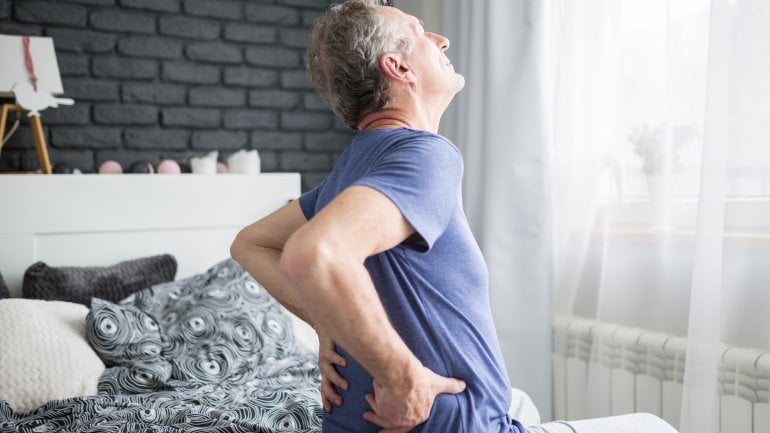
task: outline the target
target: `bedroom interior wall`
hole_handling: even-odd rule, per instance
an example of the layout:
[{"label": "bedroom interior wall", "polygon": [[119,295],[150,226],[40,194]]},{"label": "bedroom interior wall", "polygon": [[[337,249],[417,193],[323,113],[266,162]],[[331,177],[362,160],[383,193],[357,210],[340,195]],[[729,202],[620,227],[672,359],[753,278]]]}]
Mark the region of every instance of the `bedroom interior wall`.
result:
[{"label": "bedroom interior wall", "polygon": [[[216,149],[222,160],[239,149],[258,149],[264,172],[301,172],[304,190],[318,183],[331,169],[338,153],[349,141],[351,132],[341,124],[313,90],[304,71],[304,50],[308,27],[330,2],[325,0],[34,0],[24,1],[0,0],[0,34],[52,36],[66,96],[76,99],[76,105],[48,110],[41,114],[53,164],[63,162],[89,173],[97,170],[100,163],[111,158],[126,167],[139,159],[155,163],[167,158],[182,162]],[[36,170],[38,166],[30,131],[25,123],[3,149],[0,159],[0,172]]]}]

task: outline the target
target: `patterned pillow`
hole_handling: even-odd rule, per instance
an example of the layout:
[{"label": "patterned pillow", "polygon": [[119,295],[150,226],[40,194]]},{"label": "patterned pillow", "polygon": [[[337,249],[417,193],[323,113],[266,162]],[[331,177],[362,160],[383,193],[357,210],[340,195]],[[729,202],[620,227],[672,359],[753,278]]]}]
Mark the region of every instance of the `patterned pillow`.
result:
[{"label": "patterned pillow", "polygon": [[171,255],[166,254],[125,261],[107,267],[52,267],[40,261],[30,266],[25,272],[22,289],[24,298],[68,301],[82,304],[88,306],[92,297],[104,299],[116,302],[137,291],[159,283],[172,281],[176,275],[177,265],[175,258]]},{"label": "patterned pillow", "polygon": [[132,294],[117,305],[95,299],[87,319],[88,336],[94,348],[111,368],[106,371],[100,384],[100,393],[134,393],[164,389],[178,389],[196,384],[243,382],[261,366],[297,354],[290,317],[284,313],[277,301],[232,259],[227,259],[203,273],[184,280],[160,284]]},{"label": "patterned pillow", "polygon": [[170,379],[171,365],[161,357],[162,340],[157,322],[151,317],[135,307],[118,305],[94,297],[91,303],[91,309],[86,317],[86,335],[95,351],[109,368],[104,374],[109,378],[108,382],[121,384],[119,388],[99,388],[100,393],[118,394],[120,390],[130,390],[137,393],[167,389],[166,382]]}]

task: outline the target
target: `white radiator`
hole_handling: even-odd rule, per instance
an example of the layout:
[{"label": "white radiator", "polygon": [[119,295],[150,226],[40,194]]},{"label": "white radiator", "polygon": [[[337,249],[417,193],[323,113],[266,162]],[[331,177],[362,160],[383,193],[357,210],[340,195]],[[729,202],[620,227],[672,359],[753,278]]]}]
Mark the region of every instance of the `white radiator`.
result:
[{"label": "white radiator", "polygon": [[[582,419],[636,412],[648,412],[659,416],[678,428],[680,423],[681,403],[687,342],[684,338],[642,329],[570,317],[554,320],[554,415],[556,419]],[[718,378],[720,433],[770,433],[770,353],[752,349],[733,347],[724,347]]]}]

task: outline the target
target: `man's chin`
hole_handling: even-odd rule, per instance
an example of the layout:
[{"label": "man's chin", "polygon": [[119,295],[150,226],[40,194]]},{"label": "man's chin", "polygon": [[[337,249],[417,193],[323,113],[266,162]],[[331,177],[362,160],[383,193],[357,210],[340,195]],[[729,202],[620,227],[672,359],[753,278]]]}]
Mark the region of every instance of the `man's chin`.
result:
[{"label": "man's chin", "polygon": [[457,84],[455,93],[459,92],[464,88],[465,84],[465,80],[464,76],[458,73],[456,74]]}]

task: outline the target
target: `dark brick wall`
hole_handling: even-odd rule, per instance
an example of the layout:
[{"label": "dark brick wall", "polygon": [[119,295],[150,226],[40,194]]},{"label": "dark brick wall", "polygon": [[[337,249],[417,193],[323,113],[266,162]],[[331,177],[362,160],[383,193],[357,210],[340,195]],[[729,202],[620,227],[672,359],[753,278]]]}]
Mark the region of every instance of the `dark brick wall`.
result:
[{"label": "dark brick wall", "polygon": [[[66,96],[76,99],[76,105],[43,111],[42,118],[53,164],[63,162],[87,172],[94,172],[103,161],[114,158],[126,168],[134,161],[146,160],[156,164],[165,157],[185,163],[192,157],[218,149],[221,160],[241,148],[259,150],[263,171],[301,171],[305,189],[318,183],[328,173],[339,151],[350,141],[351,132],[340,123],[313,90],[304,72],[304,48],[308,25],[329,5],[327,0],[0,0],[0,34],[46,35],[53,37]],[[29,130],[25,122],[1,152],[0,171],[25,171],[39,168]]]}]

